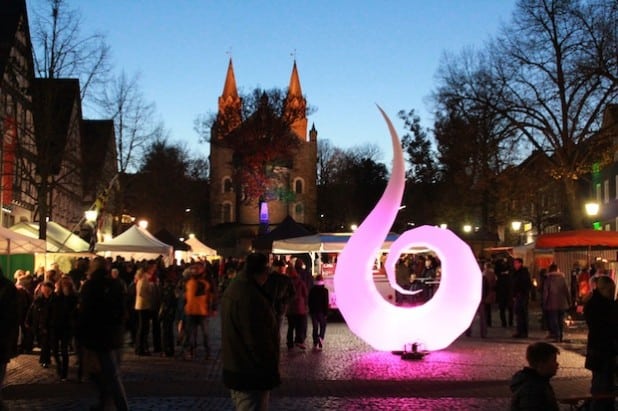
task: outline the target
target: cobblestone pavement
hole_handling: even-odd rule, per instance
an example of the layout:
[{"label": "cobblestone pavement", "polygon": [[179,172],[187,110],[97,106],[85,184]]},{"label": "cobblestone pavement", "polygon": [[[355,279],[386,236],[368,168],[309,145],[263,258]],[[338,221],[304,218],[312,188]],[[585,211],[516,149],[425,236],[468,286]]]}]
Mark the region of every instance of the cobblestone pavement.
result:
[{"label": "cobblestone pavement", "polygon": [[[391,352],[376,352],[350,332],[344,322],[333,322],[328,325],[324,350],[320,352],[282,349],[281,369],[283,384],[272,392],[271,410],[283,410],[507,410],[509,402],[508,382],[512,374],[523,366],[526,346],[531,342],[541,340],[546,333],[540,330],[532,331],[529,339],[511,339],[512,328],[489,328],[489,338],[461,337],[445,350],[430,353],[423,360],[404,360]],[[127,346],[121,368],[131,410],[232,410],[232,403],[221,379],[219,320],[215,317],[210,321],[212,357],[205,360],[201,351],[193,360],[158,357],[137,357]],[[52,369],[41,369],[36,355],[21,355],[9,363],[4,398],[9,410],[84,410],[94,403],[96,395],[90,382],[78,383],[71,374],[68,382],[60,382]],[[580,325],[567,331],[565,343],[560,343],[560,369],[552,381],[558,397],[586,395],[591,374],[583,368],[586,329]]]}]

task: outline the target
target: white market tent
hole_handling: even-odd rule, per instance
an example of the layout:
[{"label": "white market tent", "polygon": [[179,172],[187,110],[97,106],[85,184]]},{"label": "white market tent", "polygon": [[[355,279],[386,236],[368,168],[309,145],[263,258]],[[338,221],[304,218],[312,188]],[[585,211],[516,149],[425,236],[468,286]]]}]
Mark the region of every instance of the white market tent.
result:
[{"label": "white market tent", "polygon": [[46,251],[46,241],[21,234],[4,227],[0,227],[0,255],[26,254],[45,253]]},{"label": "white market tent", "polygon": [[192,235],[190,238],[184,241],[191,249],[190,252],[193,255],[211,257],[217,255],[217,251],[209,247]]},{"label": "white market tent", "polygon": [[162,242],[156,238],[146,230],[134,225],[124,232],[110,240],[95,244],[95,253],[113,257],[119,255],[127,259],[132,258],[136,260],[149,259],[153,259],[161,255],[165,258],[167,262],[171,262],[173,250],[172,246]]},{"label": "white market tent", "polygon": [[[312,253],[318,252],[335,253],[342,251],[352,234],[353,233],[318,233],[318,234],[273,241],[272,249],[272,253],[277,254]],[[387,236],[381,248],[382,251],[388,251],[392,242],[398,238],[398,234],[390,233]]]},{"label": "white market tent", "polygon": [[[89,243],[59,224],[49,220],[47,227],[46,239],[48,252],[87,252],[89,249]],[[30,222],[21,222],[14,225],[9,229],[15,232],[29,237],[38,239],[39,233],[39,224]]]}]

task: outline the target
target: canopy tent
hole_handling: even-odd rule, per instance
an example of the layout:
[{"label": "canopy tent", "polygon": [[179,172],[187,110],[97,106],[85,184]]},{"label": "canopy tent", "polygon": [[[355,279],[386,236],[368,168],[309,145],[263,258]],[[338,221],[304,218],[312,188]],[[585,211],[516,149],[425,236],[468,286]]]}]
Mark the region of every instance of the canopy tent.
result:
[{"label": "canopy tent", "polygon": [[538,249],[545,249],[569,247],[597,247],[618,248],[618,232],[612,231],[604,231],[587,229],[582,230],[564,231],[556,233],[546,234],[540,235],[537,239],[535,247]]},{"label": "canopy tent", "polygon": [[[318,233],[318,234],[273,241],[272,249],[272,253],[277,254],[312,253],[315,252],[341,252],[353,233]],[[392,242],[398,238],[398,234],[390,233],[387,236],[381,248],[382,251],[388,251]]]},{"label": "canopy tent", "polygon": [[261,251],[271,250],[275,240],[279,240],[310,235],[311,233],[308,229],[295,221],[289,214],[278,226],[268,233],[259,236],[253,240],[253,249]]},{"label": "canopy tent", "polygon": [[189,246],[185,242],[181,241],[175,236],[166,229],[162,229],[153,235],[155,238],[164,243],[172,246],[175,251],[189,251]]},{"label": "canopy tent", "polygon": [[194,255],[203,256],[209,257],[217,255],[217,251],[209,247],[193,236],[192,236],[184,242],[190,247],[190,253]]},{"label": "canopy tent", "polygon": [[[89,243],[59,224],[52,221],[47,222],[46,240],[47,244],[46,247],[48,252],[87,252],[89,249]],[[15,232],[29,237],[38,239],[39,235],[39,224],[30,222],[21,222],[14,225],[9,229]]]},{"label": "canopy tent", "polygon": [[12,279],[12,269],[19,268],[26,270],[33,271],[34,267],[34,253],[46,253],[46,242],[42,240],[23,235],[6,228],[0,226],[0,264],[4,270],[7,278]]},{"label": "canopy tent", "polygon": [[111,256],[119,255],[125,258],[132,258],[136,260],[157,258],[160,254],[165,258],[167,262],[171,262],[173,250],[172,246],[162,242],[153,236],[150,232],[135,225],[133,225],[126,231],[112,239],[95,245],[95,251],[97,254],[102,253]]}]

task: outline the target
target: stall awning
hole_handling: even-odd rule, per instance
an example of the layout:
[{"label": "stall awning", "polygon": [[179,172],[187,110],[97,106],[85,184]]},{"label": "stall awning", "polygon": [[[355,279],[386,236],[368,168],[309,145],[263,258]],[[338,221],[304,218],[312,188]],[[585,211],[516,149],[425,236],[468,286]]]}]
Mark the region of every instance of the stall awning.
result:
[{"label": "stall awning", "polygon": [[541,235],[537,238],[536,244],[536,248],[541,249],[568,247],[605,247],[618,248],[618,232],[612,231],[604,231],[587,229],[581,230],[565,231],[561,232]]}]

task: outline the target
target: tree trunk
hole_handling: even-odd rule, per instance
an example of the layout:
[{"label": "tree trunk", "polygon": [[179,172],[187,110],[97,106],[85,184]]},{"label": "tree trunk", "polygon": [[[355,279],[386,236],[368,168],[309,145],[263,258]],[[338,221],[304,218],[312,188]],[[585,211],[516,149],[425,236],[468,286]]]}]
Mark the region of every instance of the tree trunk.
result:
[{"label": "tree trunk", "polygon": [[562,179],[565,192],[565,199],[566,203],[564,209],[564,214],[563,222],[568,225],[563,227],[563,230],[570,230],[586,228],[586,217],[583,212],[583,205],[577,189],[577,181],[569,178]]}]

